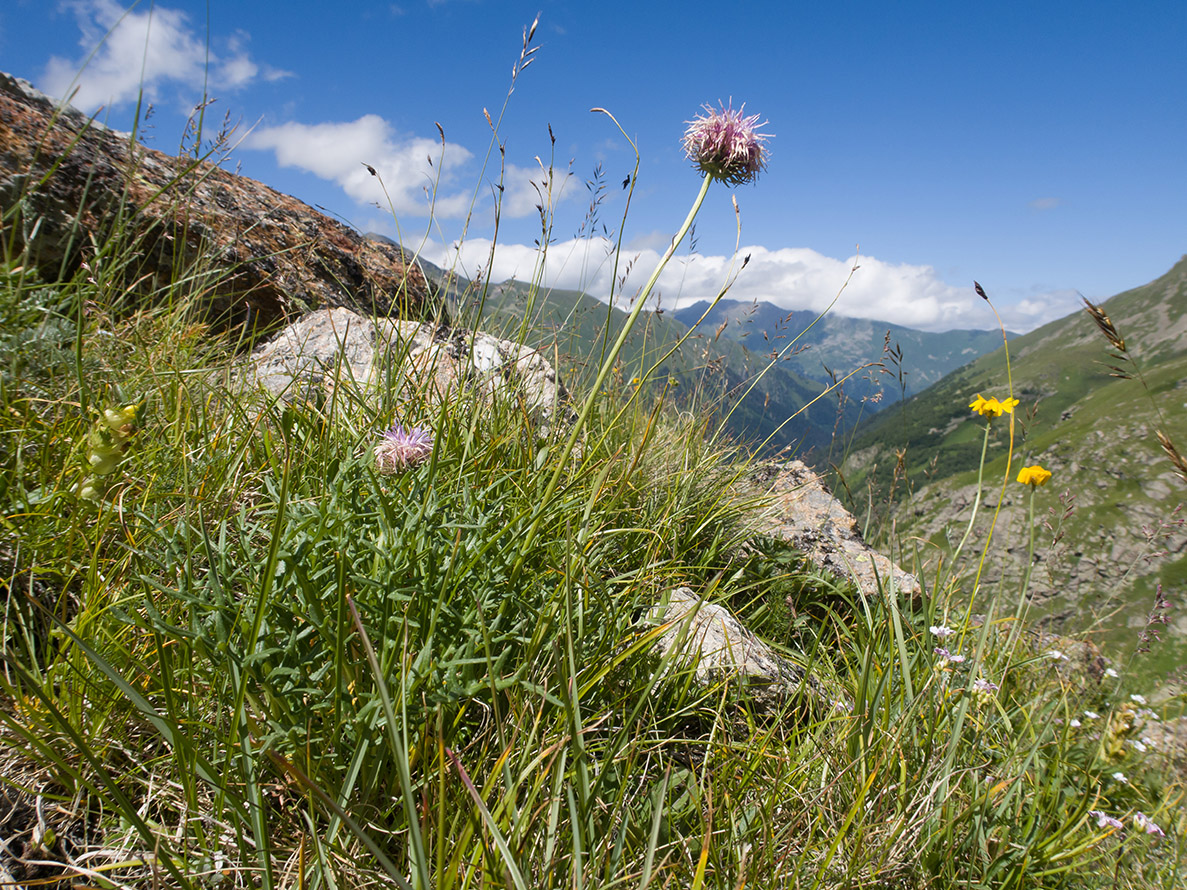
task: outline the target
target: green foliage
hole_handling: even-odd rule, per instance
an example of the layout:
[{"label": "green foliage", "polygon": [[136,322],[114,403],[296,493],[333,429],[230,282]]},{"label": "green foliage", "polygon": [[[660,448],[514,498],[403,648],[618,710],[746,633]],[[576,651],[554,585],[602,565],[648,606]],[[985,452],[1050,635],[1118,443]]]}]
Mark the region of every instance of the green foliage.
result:
[{"label": "green foliage", "polygon": [[[1173,887],[1183,876],[1182,777],[1137,749],[1146,715],[1119,687],[1053,660],[1004,595],[975,576],[977,538],[916,597],[890,589],[864,593],[807,565],[800,552],[754,533],[767,502],[741,484],[754,467],[721,430],[727,411],[694,358],[667,371],[690,396],[628,383],[649,353],[674,341],[644,325],[640,350],[605,368],[603,392],[576,391],[589,409],[578,432],[538,429],[511,398],[488,401],[472,393],[398,417],[389,397],[337,379],[333,396],[286,403],[227,386],[239,342],[193,322],[204,270],[188,270],[145,299],[101,279],[42,285],[13,260],[0,278],[5,374],[0,392],[0,574],[5,590],[0,716],[6,798],[27,846],[0,861],[17,882],[69,880],[107,887],[764,887]],[[660,654],[654,604],[680,584],[735,612],[807,675],[801,691],[772,713],[745,683],[697,680],[684,643]],[[432,458],[398,474],[379,474],[371,449],[395,419],[432,429]],[[104,447],[101,490],[83,496],[97,447]],[[1159,841],[1134,827],[1140,812],[1168,835]],[[1126,831],[1099,827],[1094,811],[1126,821]],[[970,467],[991,475],[1000,441],[987,461]],[[102,249],[120,265],[120,243]]]}]

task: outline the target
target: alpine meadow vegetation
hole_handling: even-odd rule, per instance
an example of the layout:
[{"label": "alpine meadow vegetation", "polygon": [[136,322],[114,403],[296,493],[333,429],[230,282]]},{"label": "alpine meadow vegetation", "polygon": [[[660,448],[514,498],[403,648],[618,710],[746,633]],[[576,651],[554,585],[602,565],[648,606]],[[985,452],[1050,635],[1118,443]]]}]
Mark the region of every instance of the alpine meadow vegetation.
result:
[{"label": "alpine meadow vegetation", "polygon": [[[136,232],[118,224],[70,275],[51,281],[20,245],[22,203],[0,209],[0,573],[6,597],[0,629],[0,884],[121,888],[718,888],[1176,888],[1186,877],[1183,763],[1159,745],[1181,704],[1149,701],[1124,670],[1076,660],[1084,644],[1039,633],[1028,624],[1027,580],[1007,587],[982,571],[992,547],[1035,547],[1036,513],[1056,502],[1042,465],[1011,471],[1017,401],[1007,377],[989,398],[977,395],[965,423],[985,425],[976,499],[952,558],[924,573],[900,543],[923,588],[913,596],[884,577],[875,597],[812,567],[790,545],[759,533],[768,500],[748,482],[760,458],[723,431],[729,410],[695,387],[650,386],[663,355],[623,363],[623,343],[648,321],[643,309],[663,267],[683,246],[708,190],[750,183],[771,161],[761,118],[719,103],[688,122],[683,147],[700,181],[689,211],[620,330],[606,330],[600,363],[572,381],[572,418],[541,428],[513,397],[465,391],[439,401],[406,380],[371,388],[337,370],[331,397],[281,399],[232,386],[248,335],[201,312],[225,270],[208,254],[164,281],[103,273],[137,250]],[[680,646],[660,655],[655,602],[678,586],[725,607],[832,694],[827,704],[793,696],[772,713],[756,705],[755,690],[726,676],[705,684]],[[976,531],[982,489],[1023,489],[1031,502],[1031,538],[1005,541]],[[526,30],[514,78],[534,62],[534,24]],[[1161,608],[1154,608],[1142,645],[1156,645]],[[1004,475],[985,469],[1007,447]],[[528,305],[549,299],[535,277]],[[469,295],[482,304],[489,281]]]}]

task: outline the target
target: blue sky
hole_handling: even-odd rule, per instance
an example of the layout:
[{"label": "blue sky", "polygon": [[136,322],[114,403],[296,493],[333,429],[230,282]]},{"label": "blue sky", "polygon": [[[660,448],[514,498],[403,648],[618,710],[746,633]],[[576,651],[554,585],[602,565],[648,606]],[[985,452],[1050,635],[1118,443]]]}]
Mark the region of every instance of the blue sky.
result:
[{"label": "blue sky", "polygon": [[[588,3],[571,0],[405,0],[395,4],[165,0],[132,8],[112,0],[8,0],[0,10],[0,68],[58,96],[77,86],[76,103],[119,129],[131,129],[139,89],[153,104],[148,144],[175,152],[189,111],[207,90],[210,133],[229,115],[238,145],[227,165],[370,231],[384,232],[422,250],[428,259],[499,279],[531,276],[540,238],[539,191],[552,195],[546,282],[606,296],[613,274],[605,240],[588,240],[589,181],[600,164],[605,184],[597,225],[623,241],[627,296],[644,279],[694,199],[700,180],[680,151],[682,129],[704,104],[730,100],[769,121],[771,158],[758,183],[731,189],[715,184],[697,220],[695,254],[685,247],[660,283],[662,306],[710,298],[728,277],[738,235],[732,200],[741,208],[740,253],[752,256],[729,295],[797,308],[824,308],[845,283],[859,244],[862,258],[835,311],[934,330],[995,325],[971,286],[974,277],[986,287],[1011,329],[1026,330],[1076,309],[1076,293],[1100,299],[1158,277],[1187,251],[1187,2],[928,2]],[[482,170],[492,135],[483,110],[498,118],[521,53],[524,31],[540,13],[530,65],[520,71],[498,131],[507,163],[493,268],[487,268],[495,229],[490,184],[499,178],[498,151]],[[634,169],[635,155],[612,121],[590,108],[609,109],[640,149],[639,175],[625,224],[623,179]],[[388,204],[363,164],[379,169],[396,213],[373,205]],[[436,213],[431,225],[424,192],[436,177]]]}]

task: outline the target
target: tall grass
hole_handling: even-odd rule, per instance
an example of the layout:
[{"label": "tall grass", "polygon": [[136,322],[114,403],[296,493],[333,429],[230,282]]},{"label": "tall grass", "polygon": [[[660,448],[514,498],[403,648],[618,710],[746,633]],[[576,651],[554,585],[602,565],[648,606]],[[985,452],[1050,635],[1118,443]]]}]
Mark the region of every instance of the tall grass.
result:
[{"label": "tall grass", "polygon": [[[891,586],[866,593],[809,568],[788,545],[756,534],[764,502],[747,483],[752,459],[720,433],[710,409],[678,410],[616,381],[613,351],[580,403],[580,425],[541,431],[513,398],[466,392],[443,404],[413,391],[374,391],[340,374],[330,398],[285,402],[231,386],[237,332],[211,329],[196,314],[220,274],[209,258],[150,293],[85,275],[46,284],[18,252],[1,266],[0,567],[6,588],[3,634],[3,881],[112,887],[953,887],[1175,887],[1183,875],[1180,778],[1135,749],[1144,716],[1122,688],[1067,669],[1025,630],[1006,595],[972,582],[975,546],[911,597]],[[792,698],[772,714],[735,680],[701,684],[678,648],[660,657],[654,603],[681,584],[728,607],[836,694],[830,708]],[[433,430],[432,458],[397,475],[380,475],[370,449],[395,420]],[[81,497],[105,409],[142,405],[93,497]],[[1159,839],[1133,821],[1140,812],[1166,833]],[[116,232],[112,256],[135,249]]]}]

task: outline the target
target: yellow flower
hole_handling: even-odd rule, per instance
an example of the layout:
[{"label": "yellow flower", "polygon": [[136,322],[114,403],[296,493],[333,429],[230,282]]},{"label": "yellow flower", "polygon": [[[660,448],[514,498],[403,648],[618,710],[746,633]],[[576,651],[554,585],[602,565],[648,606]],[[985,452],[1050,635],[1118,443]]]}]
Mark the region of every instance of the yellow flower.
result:
[{"label": "yellow flower", "polygon": [[1016,480],[1022,484],[1028,484],[1034,486],[1042,486],[1051,478],[1052,473],[1039,465],[1035,465],[1025,467],[1021,470]]},{"label": "yellow flower", "polygon": [[985,399],[979,392],[975,399],[969,406],[974,412],[990,418],[998,417],[1005,413],[1013,413],[1014,407],[1020,403],[1016,398],[1011,398],[1001,401],[995,398]]}]

